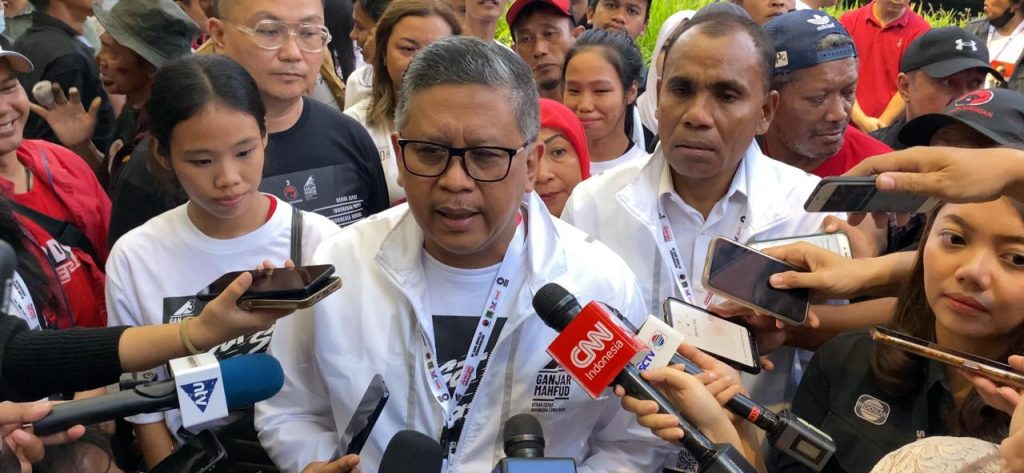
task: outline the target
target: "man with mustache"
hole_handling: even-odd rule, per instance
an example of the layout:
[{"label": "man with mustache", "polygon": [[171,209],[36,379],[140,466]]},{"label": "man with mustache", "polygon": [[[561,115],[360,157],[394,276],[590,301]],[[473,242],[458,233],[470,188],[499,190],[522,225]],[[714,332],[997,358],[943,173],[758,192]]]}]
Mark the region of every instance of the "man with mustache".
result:
[{"label": "man with mustache", "polygon": [[516,0],[506,14],[506,20],[509,25],[513,40],[513,48],[531,69],[541,97],[561,102],[563,97],[561,79],[561,70],[566,52],[571,48],[577,38],[584,30],[582,26],[576,26],[572,13],[569,0]]},{"label": "man with mustache", "polygon": [[821,177],[841,175],[867,157],[892,151],[889,147],[850,125],[851,114],[858,78],[858,61],[852,38],[834,18],[819,10],[801,10],[788,13],[767,23],[764,28],[772,36],[776,51],[775,68],[771,86],[779,95],[779,105],[771,126],[759,139],[762,150],[770,157]]}]

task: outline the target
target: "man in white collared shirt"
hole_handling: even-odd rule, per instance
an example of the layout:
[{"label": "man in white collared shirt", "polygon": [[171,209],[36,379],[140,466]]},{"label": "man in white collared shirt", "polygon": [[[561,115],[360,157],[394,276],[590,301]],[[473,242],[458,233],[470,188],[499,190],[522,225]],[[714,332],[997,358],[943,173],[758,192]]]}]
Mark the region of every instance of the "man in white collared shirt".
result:
[{"label": "man in white collared shirt", "polygon": [[[651,313],[660,313],[664,298],[676,297],[707,307],[710,298],[700,279],[710,240],[718,235],[744,242],[820,232],[825,214],[806,214],[801,206],[819,179],[763,155],[752,140],[768,128],[778,101],[777,93],[769,90],[769,78],[775,57],[771,41],[751,20],[725,13],[699,18],[688,24],[667,51],[663,75],[659,86],[658,125],[661,144],[646,165],[621,168],[581,183],[565,207],[562,218],[595,236],[622,256],[639,278],[645,301]],[[771,355],[775,370],[743,378],[754,399],[771,406],[786,402],[795,387],[800,370],[796,350],[782,347]]]}]

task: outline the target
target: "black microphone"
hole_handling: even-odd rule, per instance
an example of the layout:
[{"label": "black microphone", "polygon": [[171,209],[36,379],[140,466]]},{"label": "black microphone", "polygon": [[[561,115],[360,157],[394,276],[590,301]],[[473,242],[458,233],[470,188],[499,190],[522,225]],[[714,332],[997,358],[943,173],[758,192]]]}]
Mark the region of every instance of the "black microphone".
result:
[{"label": "black microphone", "polygon": [[[614,382],[622,386],[629,395],[642,400],[652,400],[659,406],[659,412],[676,416],[684,435],[679,441],[686,450],[695,457],[700,466],[699,472],[757,472],[746,459],[730,445],[722,444],[714,444],[695,427],[656,389],[640,376],[640,372],[633,364],[628,364],[616,377]],[[558,284],[548,283],[541,288],[534,297],[532,302],[535,310],[546,325],[560,332],[577,316],[582,309],[575,297]]]},{"label": "black microphone", "polygon": [[426,435],[413,430],[402,430],[394,435],[384,450],[378,470],[379,473],[405,473],[410,472],[433,473],[441,473],[443,458],[443,450],[437,441]]},{"label": "black microphone", "polygon": [[[821,471],[834,453],[836,448],[834,440],[826,433],[814,427],[788,410],[778,414],[743,394],[738,394],[725,403],[725,408],[734,414],[745,419],[765,432],[769,443],[784,453],[816,471]],[[702,374],[703,370],[688,359],[677,353],[671,358],[671,363],[683,365],[685,372],[692,375]],[[640,332],[627,318],[616,309],[604,304],[633,334]]]},{"label": "black microphone", "polygon": [[542,428],[538,420],[532,415],[524,413],[515,415],[507,420],[503,432],[503,444],[506,457],[499,461],[491,473],[576,473],[575,459],[570,458],[544,458],[544,451],[545,442]]},{"label": "black microphone", "polygon": [[[88,425],[144,413],[164,411],[180,407],[176,380],[169,379],[97,397],[55,404],[48,415],[32,424],[34,434],[42,436],[64,431],[71,427],[81,424]],[[227,406],[231,409],[250,406],[275,394],[283,387],[284,377],[280,363],[270,355],[263,353],[238,356],[219,362]]]}]

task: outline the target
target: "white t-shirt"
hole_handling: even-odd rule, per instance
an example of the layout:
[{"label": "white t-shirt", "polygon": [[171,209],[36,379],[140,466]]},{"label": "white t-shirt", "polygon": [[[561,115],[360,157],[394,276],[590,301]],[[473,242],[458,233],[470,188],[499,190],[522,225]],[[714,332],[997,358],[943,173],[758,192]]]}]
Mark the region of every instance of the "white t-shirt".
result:
[{"label": "white t-shirt", "polygon": [[357,121],[366,128],[377,149],[388,186],[389,201],[393,204],[405,198],[405,191],[398,183],[398,177],[399,173],[397,159],[392,147],[390,136],[393,131],[381,126],[368,126],[367,121],[371,99],[367,98],[355,105],[346,109],[344,113]]},{"label": "white t-shirt", "polygon": [[[1024,22],[1020,23],[1010,35],[1005,36],[998,32],[994,27],[990,26],[987,41],[987,45],[990,56],[990,63],[1006,77],[1011,75],[1024,49]],[[986,88],[994,88],[1002,85],[992,75],[986,75]]]},{"label": "white t-shirt", "polygon": [[346,82],[345,99],[345,105],[346,111],[350,109],[361,102],[370,98],[372,94],[372,87],[374,75],[372,66],[367,64],[351,72]]},{"label": "white t-shirt", "polygon": [[[280,265],[290,257],[292,207],[278,199],[276,208],[269,221],[254,231],[234,239],[214,239],[201,232],[188,217],[185,204],[161,214],[123,236],[114,246],[106,265],[107,278],[106,293],[109,326],[138,326],[160,324],[189,315],[198,315],[200,302],[191,297],[223,274],[234,271],[253,269],[265,259]],[[326,217],[304,211],[302,231],[302,252],[304,262],[309,260],[320,241],[341,230]],[[221,353],[238,351],[241,345],[266,350],[273,329],[263,332],[235,340],[214,349]],[[172,434],[176,434],[181,422],[178,410],[161,413],[143,414],[127,418],[133,423],[144,424],[165,420]],[[168,379],[167,370],[162,367],[154,370],[160,379]]]},{"label": "white t-shirt", "polygon": [[591,161],[590,166],[591,175],[595,175],[619,166],[634,163],[643,163],[651,156],[640,146],[634,144],[626,153],[617,158],[611,160],[598,162],[599,161]]}]

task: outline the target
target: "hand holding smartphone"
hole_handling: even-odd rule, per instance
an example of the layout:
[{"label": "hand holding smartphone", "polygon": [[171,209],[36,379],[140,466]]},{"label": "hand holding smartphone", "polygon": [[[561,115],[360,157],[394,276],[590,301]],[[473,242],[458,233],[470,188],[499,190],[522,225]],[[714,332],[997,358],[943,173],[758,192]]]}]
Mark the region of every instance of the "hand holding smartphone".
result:
[{"label": "hand holding smartphone", "polygon": [[793,266],[726,238],[716,237],[711,241],[702,279],[704,286],[714,293],[756,311],[766,313],[790,325],[802,325],[807,321],[810,302],[810,291],[806,289],[775,289],[768,283],[771,275],[788,271],[804,271]]},{"label": "hand holding smartphone", "polygon": [[736,369],[757,375],[761,370],[758,350],[754,333],[741,324],[675,298],[667,298],[664,304],[664,313],[667,319],[671,321],[674,329],[683,335],[685,342],[693,346]]},{"label": "hand holding smartphone", "polygon": [[330,264],[285,268],[278,268],[231,272],[223,275],[197,294],[198,299],[210,300],[216,297],[243,272],[252,273],[253,281],[250,287],[237,302],[238,307],[245,309],[300,309],[310,307],[341,287],[341,278],[333,277],[334,267]]},{"label": "hand holding smartphone", "polygon": [[1012,367],[1006,364],[949,348],[877,325],[871,336],[876,342],[886,344],[905,351],[986,377],[998,383],[1024,390],[1024,374],[1014,371]]},{"label": "hand holding smartphone", "polygon": [[907,193],[879,191],[875,183],[876,176],[853,177],[849,176],[838,176],[823,178],[803,205],[807,212],[855,212],[862,213],[881,212],[904,213],[926,213],[938,206],[939,200],[926,196]]}]

